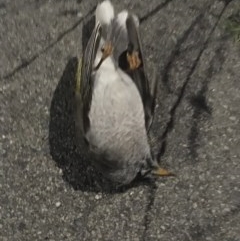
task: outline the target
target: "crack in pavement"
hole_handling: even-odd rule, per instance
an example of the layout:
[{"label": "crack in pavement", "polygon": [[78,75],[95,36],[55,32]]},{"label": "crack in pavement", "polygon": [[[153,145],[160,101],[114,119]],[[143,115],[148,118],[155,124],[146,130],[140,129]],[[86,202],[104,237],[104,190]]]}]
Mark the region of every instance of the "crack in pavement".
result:
[{"label": "crack in pavement", "polygon": [[175,103],[171,109],[170,112],[170,119],[164,132],[161,137],[161,141],[162,139],[163,141],[162,145],[158,154],[158,160],[160,160],[162,156],[163,156],[165,152],[167,135],[172,131],[174,123],[175,113],[177,108],[180,104],[184,96],[187,85],[189,82],[195,70],[202,55],[208,44],[211,37],[217,26],[219,22],[229,3],[227,3],[223,8],[220,13],[216,21],[209,34],[207,39],[204,43],[203,46],[200,51],[192,66],[182,87],[179,95]]},{"label": "crack in pavement", "polygon": [[3,75],[3,79],[8,79],[15,75],[16,73],[30,65],[32,63],[39,57],[53,47],[60,41],[68,34],[77,28],[80,23],[82,23],[83,20],[92,14],[95,9],[95,7],[93,7],[88,14],[84,17],[75,22],[70,28],[61,33],[55,41],[50,44],[45,48],[33,55],[30,59],[26,60],[15,68],[9,73],[4,76]]},{"label": "crack in pavement", "polygon": [[[165,138],[167,138],[168,133],[172,130],[174,122],[174,118],[176,110],[180,103],[184,95],[186,87],[194,72],[203,53],[205,49],[208,44],[212,34],[217,26],[218,23],[225,9],[223,9],[223,10],[220,14],[217,21],[209,35],[209,36],[205,43],[205,46],[201,49],[197,58],[194,62],[192,67],[182,88],[182,90],[177,101],[172,108],[170,112],[171,116],[171,118],[169,122],[168,123],[166,131]],[[51,48],[69,33],[75,29],[82,21],[84,19],[82,19],[77,22],[70,28],[66,31],[59,35],[59,37],[52,43],[41,51],[36,54],[31,58],[21,65],[19,67],[9,78],[15,74],[17,72],[31,64],[34,61],[41,55],[48,51]],[[144,218],[144,226],[145,228],[143,236],[143,240],[147,240],[147,232],[150,226],[151,222],[151,217],[149,214],[151,211],[154,204],[155,197],[157,189],[155,187],[151,187],[149,190],[149,201],[146,208],[146,214]],[[153,16],[153,15],[158,12],[154,10],[148,17],[142,17],[143,20],[140,22],[146,21],[148,18]],[[170,126],[171,123],[171,128],[168,129],[168,125]],[[185,42],[184,38],[182,41]],[[170,70],[171,66],[171,64],[169,68]],[[171,1],[167,1],[165,2],[169,2]]]},{"label": "crack in pavement", "polygon": [[190,102],[194,109],[193,111],[192,120],[192,125],[190,130],[190,134],[188,136],[190,153],[191,159],[195,161],[198,159],[198,155],[197,150],[200,144],[198,143],[199,129],[199,125],[201,121],[200,118],[204,113],[206,113],[211,116],[211,108],[207,105],[206,94],[208,90],[208,82],[206,81],[205,80],[202,87],[195,95],[191,97]]},{"label": "crack in pavement", "polygon": [[11,6],[11,4],[7,3],[8,4],[3,3],[4,6],[7,10],[6,14],[11,15],[17,14],[21,12],[22,12],[23,9],[26,9],[26,7],[31,9],[31,8],[35,7],[40,8],[38,7],[42,6],[47,3],[48,0],[42,0],[40,1],[33,1],[31,2],[27,1],[23,2],[16,6],[15,4],[15,6]]},{"label": "crack in pavement", "polygon": [[201,121],[200,117],[210,116],[212,112],[211,108],[208,104],[206,98],[206,94],[208,90],[208,85],[213,76],[221,70],[225,60],[223,53],[223,50],[227,51],[226,50],[224,44],[221,43],[219,47],[216,49],[215,54],[211,60],[209,64],[209,66],[206,70],[206,75],[205,79],[202,83],[202,87],[201,88],[195,95],[191,96],[189,100],[194,109],[193,111],[192,120],[192,124],[189,135],[188,136],[189,142],[189,146],[191,159],[196,161],[198,160],[198,156],[197,149],[199,145],[198,141],[199,131],[199,125]]},{"label": "crack in pavement", "polygon": [[169,60],[165,66],[164,68],[162,80],[164,84],[165,84],[169,93],[173,93],[172,92],[169,85],[168,84],[169,77],[169,73],[171,69],[175,59],[180,53],[180,49],[182,45],[187,39],[194,28],[204,16],[206,11],[210,8],[211,5],[210,4],[209,6],[197,16],[191,24],[190,26],[183,34],[178,40],[176,45],[170,56]]},{"label": "crack in pavement", "polygon": [[[186,88],[197,66],[204,51],[208,45],[211,38],[221,18],[225,11],[226,11],[227,7],[231,1],[227,1],[221,11],[217,18],[217,19],[208,36],[208,37],[204,43],[197,56],[192,66],[182,87],[179,95],[175,103],[171,109],[170,112],[170,119],[161,137],[162,143],[162,144],[159,151],[157,156],[159,161],[164,154],[166,149],[166,140],[168,136],[168,134],[172,131],[174,124],[175,115],[176,111],[182,100],[184,96]],[[149,229],[151,221],[151,217],[150,213],[152,209],[154,202],[156,194],[157,188],[153,187],[150,187],[149,192],[149,200],[148,204],[146,208],[144,219],[144,231],[142,237],[142,241],[148,240],[147,235],[147,233]],[[180,38],[180,43],[177,43],[178,47],[187,39],[187,36],[182,36],[184,37]],[[172,64],[169,62],[167,65],[168,70],[170,70]],[[184,35],[188,35],[191,31],[187,30]],[[179,54],[179,52],[176,47],[174,53]],[[175,58],[171,55],[170,60]],[[198,20],[201,15],[201,14],[197,17]],[[191,27],[190,25],[190,29],[192,29]]]},{"label": "crack in pavement", "polygon": [[[59,35],[57,39],[53,42],[49,44],[46,48],[44,48],[35,54],[30,58],[24,61],[16,67],[9,73],[3,76],[3,79],[8,79],[15,75],[15,74],[28,66],[32,63],[43,54],[47,52],[50,49],[56,44],[60,41],[68,34],[77,28],[80,23],[86,18],[88,18],[94,11],[96,7],[97,6],[94,6],[85,17],[82,18],[76,22],[68,29]],[[174,0],[166,0],[166,1],[159,5],[154,9],[145,15],[141,17],[140,18],[140,23],[141,23],[147,20],[162,9],[163,8],[169,3]]]},{"label": "crack in pavement", "polygon": [[152,17],[157,13],[171,2],[174,0],[166,0],[166,1],[162,3],[157,6],[152,10],[148,13],[141,17],[140,18],[139,20],[140,22],[141,23],[147,20]]},{"label": "crack in pavement", "polygon": [[144,229],[143,234],[141,240],[143,241],[147,241],[147,233],[149,229],[151,222],[151,218],[150,213],[154,204],[156,194],[157,190],[157,187],[155,183],[149,187],[148,194],[148,202],[146,208],[144,217],[143,222]]}]

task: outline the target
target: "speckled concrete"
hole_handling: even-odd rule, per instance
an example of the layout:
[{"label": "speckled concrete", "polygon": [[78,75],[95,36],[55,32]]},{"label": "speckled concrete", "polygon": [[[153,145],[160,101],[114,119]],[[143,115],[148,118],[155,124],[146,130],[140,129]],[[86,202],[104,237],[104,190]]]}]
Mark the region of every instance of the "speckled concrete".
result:
[{"label": "speckled concrete", "polygon": [[156,241],[240,241],[240,122],[240,44],[235,43],[224,27],[226,19],[240,11],[240,0],[185,0],[113,1],[118,10],[128,7],[140,16],[143,44],[151,77],[151,68],[154,64],[158,67],[159,91],[156,112],[153,128],[154,151],[159,154],[161,164],[178,174],[176,178],[163,178],[154,183],[138,183],[127,189],[119,191],[115,190],[98,175],[89,164],[89,160],[81,147],[76,148],[72,116],[74,111],[73,98],[73,74],[76,68],[77,58],[81,53],[89,31],[88,25],[97,2],[84,0],[0,0],[0,168],[0,241],[31,241],[35,240],[62,241],[88,240],[127,241]]}]

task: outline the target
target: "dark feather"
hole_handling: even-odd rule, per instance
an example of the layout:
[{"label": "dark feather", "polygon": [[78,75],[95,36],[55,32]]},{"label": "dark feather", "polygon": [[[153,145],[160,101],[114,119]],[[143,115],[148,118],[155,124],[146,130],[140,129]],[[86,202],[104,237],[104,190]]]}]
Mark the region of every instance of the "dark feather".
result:
[{"label": "dark feather", "polygon": [[148,79],[146,75],[144,59],[142,48],[142,44],[141,44],[139,32],[133,17],[130,13],[127,19],[126,24],[126,25],[128,33],[129,43],[128,48],[128,52],[138,51],[140,60],[141,60],[141,65],[137,69],[130,72],[129,73],[136,85],[140,93],[143,102],[145,115],[145,122],[147,131],[149,130],[151,125],[154,113],[155,102],[156,94],[156,81],[155,77],[151,82]]},{"label": "dark feather", "polygon": [[101,37],[102,28],[101,27],[99,23],[98,25],[96,25],[92,33],[87,45],[83,56],[83,60],[81,74],[81,80],[80,93],[82,104],[82,110],[83,128],[83,132],[86,133],[89,128],[90,122],[88,116],[91,104],[93,87],[94,85],[94,79],[92,71],[94,62],[99,45]]}]

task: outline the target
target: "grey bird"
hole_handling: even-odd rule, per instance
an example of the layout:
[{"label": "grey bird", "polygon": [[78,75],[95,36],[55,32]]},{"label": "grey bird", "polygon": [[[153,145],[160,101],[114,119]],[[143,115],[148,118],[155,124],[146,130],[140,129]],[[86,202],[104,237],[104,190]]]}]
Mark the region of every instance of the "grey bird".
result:
[{"label": "grey bird", "polygon": [[145,67],[139,32],[139,21],[136,15],[132,14],[125,10],[115,15],[113,5],[107,0],[97,5],[95,16],[95,26],[81,60],[76,77],[77,78],[76,93],[77,113],[76,126],[81,132],[90,151],[98,157],[93,161],[96,168],[107,178],[120,185],[125,185],[131,183],[139,173],[142,177],[166,176],[172,175],[172,173],[164,169],[159,167],[157,160],[153,158],[150,147],[148,138],[148,134],[153,118],[156,93],[156,80],[149,81],[145,73]]}]

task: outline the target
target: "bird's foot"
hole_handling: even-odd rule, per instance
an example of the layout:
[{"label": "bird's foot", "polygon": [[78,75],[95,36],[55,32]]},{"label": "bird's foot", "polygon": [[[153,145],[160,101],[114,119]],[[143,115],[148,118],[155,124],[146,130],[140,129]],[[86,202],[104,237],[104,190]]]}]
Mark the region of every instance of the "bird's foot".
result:
[{"label": "bird's foot", "polygon": [[129,65],[129,69],[131,70],[135,70],[136,69],[141,65],[141,61],[139,57],[139,53],[138,51],[134,51],[130,54],[131,53],[127,53],[127,60]]},{"label": "bird's foot", "polygon": [[175,176],[175,174],[163,168],[160,168],[159,166],[159,168],[152,171],[152,174],[158,176]]}]

